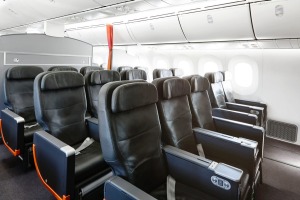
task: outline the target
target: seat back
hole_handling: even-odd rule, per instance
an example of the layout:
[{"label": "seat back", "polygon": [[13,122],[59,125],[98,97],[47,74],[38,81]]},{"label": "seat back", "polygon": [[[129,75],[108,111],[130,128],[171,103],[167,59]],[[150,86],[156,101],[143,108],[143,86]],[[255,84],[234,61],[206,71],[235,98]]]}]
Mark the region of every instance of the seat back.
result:
[{"label": "seat back", "polygon": [[146,192],[150,192],[166,182],[166,171],[161,149],[161,129],[156,105],[157,99],[157,91],[154,85],[141,80],[135,80],[133,81],[128,81],[112,82],[105,85],[101,88],[99,95],[99,108],[98,112],[99,120],[100,139],[105,161],[110,165],[115,175],[120,176]]},{"label": "seat back", "polygon": [[107,70],[103,70],[99,71],[92,71],[86,74],[85,79],[85,84],[88,106],[88,110],[92,116],[97,118],[98,116],[97,109],[98,111],[98,100],[99,92],[103,85],[110,82],[115,81],[120,81],[120,76],[118,72],[117,71]]},{"label": "seat back", "polygon": [[140,69],[133,69],[131,70],[126,70],[125,74],[126,76],[126,80],[137,80],[135,79],[147,80],[147,75],[145,71]]},{"label": "seat back", "polygon": [[222,84],[223,78],[223,76],[221,72],[215,72],[211,73],[206,73],[205,76],[209,81],[210,83],[210,87],[208,91],[211,103],[213,108],[217,107],[220,108],[226,108],[225,94],[224,93]]},{"label": "seat back", "polygon": [[192,76],[187,76],[182,78],[185,79],[190,83],[191,87],[191,93],[189,96],[189,101],[192,114],[193,122],[193,127],[199,127],[210,130],[215,131],[216,131],[216,129],[212,116],[212,109],[210,101],[207,90],[208,90],[209,86],[209,81],[204,77],[197,75],[190,75]]},{"label": "seat back", "polygon": [[117,68],[117,70],[119,73],[124,70],[129,70],[133,68],[129,66],[121,66]]},{"label": "seat back", "polygon": [[147,73],[145,74],[148,74],[148,68],[146,67],[145,67],[138,66],[134,67],[134,69],[138,69],[143,70]]},{"label": "seat back", "polygon": [[159,100],[157,104],[158,109],[159,113],[162,130],[162,139],[165,144],[171,145],[192,153],[198,154],[192,128],[192,115],[190,109],[188,100],[188,96],[191,91],[190,86],[187,80],[175,77],[167,77],[167,78],[154,79],[153,84],[157,87]]},{"label": "seat back", "polygon": [[77,72],[79,71],[75,68],[70,66],[54,66],[52,67],[51,67],[47,70],[50,71],[73,71]]},{"label": "seat back", "polygon": [[172,72],[173,76],[182,77],[184,74],[183,70],[179,68],[170,68],[170,69]]},{"label": "seat back", "polygon": [[153,72],[153,80],[158,78],[171,77],[173,76],[173,74],[171,70],[167,69],[154,69]]},{"label": "seat back", "polygon": [[34,66],[17,66],[15,67],[9,68],[6,72],[4,79],[4,103],[7,107],[9,109],[24,118],[26,122],[30,122],[35,121],[35,117],[33,99],[33,83],[35,78],[38,74],[43,72],[42,68]]},{"label": "seat back", "polygon": [[82,67],[80,70],[80,72],[84,77],[88,72],[95,71],[103,70],[103,68],[102,67],[90,66],[84,66],[86,67]]},{"label": "seat back", "polygon": [[37,76],[34,82],[34,102],[36,118],[41,127],[46,131],[71,146],[82,142],[87,136],[87,132],[85,124],[86,102],[84,86],[84,78],[80,73],[74,72],[69,72],[45,72]]},{"label": "seat back", "polygon": [[231,82],[231,73],[228,71],[222,71],[223,79],[222,83],[224,94],[225,92],[225,98],[226,102],[228,102],[235,103],[235,99],[233,95],[233,91],[232,86],[230,80]]}]

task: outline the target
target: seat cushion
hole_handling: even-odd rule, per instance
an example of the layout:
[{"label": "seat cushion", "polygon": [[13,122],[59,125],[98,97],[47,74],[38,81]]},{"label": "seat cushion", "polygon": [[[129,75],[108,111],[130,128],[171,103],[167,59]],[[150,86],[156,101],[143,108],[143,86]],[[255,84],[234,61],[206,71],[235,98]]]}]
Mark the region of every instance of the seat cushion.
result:
[{"label": "seat cushion", "polygon": [[31,143],[33,142],[33,136],[34,132],[36,132],[40,130],[42,130],[42,128],[36,123],[38,122],[29,122],[31,123],[26,123],[24,127],[24,144]]},{"label": "seat cushion", "polygon": [[[94,141],[92,144],[85,149],[80,152],[80,154],[75,156],[75,180],[76,184],[77,184],[96,174],[98,174],[105,170],[106,170],[110,167],[106,164],[102,155],[101,147],[99,142]],[[73,146],[76,150],[81,144],[81,143],[78,144]]]}]

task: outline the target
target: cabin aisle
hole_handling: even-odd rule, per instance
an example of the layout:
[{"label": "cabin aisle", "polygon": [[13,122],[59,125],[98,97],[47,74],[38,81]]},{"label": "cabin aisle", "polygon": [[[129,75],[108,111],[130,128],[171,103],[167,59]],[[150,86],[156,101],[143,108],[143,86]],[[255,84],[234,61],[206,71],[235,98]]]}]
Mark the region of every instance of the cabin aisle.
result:
[{"label": "cabin aisle", "polygon": [[55,200],[52,196],[42,185],[34,169],[31,169],[26,172],[25,173],[20,162],[18,158],[13,157],[8,151],[2,143],[0,146],[0,200],[42,200],[40,199],[48,200]]}]

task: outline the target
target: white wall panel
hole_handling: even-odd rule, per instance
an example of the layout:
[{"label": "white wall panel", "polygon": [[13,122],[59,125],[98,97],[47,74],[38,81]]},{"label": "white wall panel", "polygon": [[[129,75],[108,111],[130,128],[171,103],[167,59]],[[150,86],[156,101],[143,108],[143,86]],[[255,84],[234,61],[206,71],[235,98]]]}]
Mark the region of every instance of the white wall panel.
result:
[{"label": "white wall panel", "polygon": [[183,30],[186,37],[190,42],[219,41],[238,40],[249,40],[254,39],[249,10],[249,5],[240,5],[242,6],[237,6],[218,9],[191,13],[179,15],[179,19]]}]

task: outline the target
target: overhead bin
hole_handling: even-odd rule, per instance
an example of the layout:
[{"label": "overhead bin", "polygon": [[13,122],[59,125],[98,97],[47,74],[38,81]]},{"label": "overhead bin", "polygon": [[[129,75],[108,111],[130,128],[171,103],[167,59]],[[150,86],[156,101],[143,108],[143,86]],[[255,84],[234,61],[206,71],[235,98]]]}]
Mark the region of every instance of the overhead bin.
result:
[{"label": "overhead bin", "polygon": [[177,16],[165,16],[167,17],[163,17],[152,19],[140,21],[132,21],[127,24],[127,26],[132,35],[134,40],[139,43],[144,44],[168,43],[177,43],[186,42],[186,40],[182,32]]},{"label": "overhead bin", "polygon": [[180,23],[182,27],[184,33],[186,37],[189,42],[196,42],[219,41],[244,40],[250,40],[255,39],[253,32],[250,15],[249,4],[245,5],[242,5],[223,8],[211,10],[194,12],[181,14],[179,16]]},{"label": "overhead bin", "polygon": [[[69,37],[84,41],[93,45],[107,45],[107,41],[106,26],[102,25],[103,26],[80,29],[70,30],[66,32]],[[113,25],[114,35],[114,45],[127,45],[136,43],[132,40],[132,39],[128,32],[127,28],[125,24],[115,24]]]},{"label": "overhead bin", "polygon": [[107,45],[106,26],[104,25],[101,26],[88,28],[79,29],[67,30],[66,32],[69,37],[83,41],[93,45],[101,45],[105,44]]},{"label": "overhead bin", "polygon": [[262,2],[251,4],[251,9],[253,25],[255,33],[257,39],[268,39],[289,38],[300,38],[300,24],[299,22],[300,14],[299,10],[300,6],[300,0],[277,0],[275,1],[270,1]]}]

